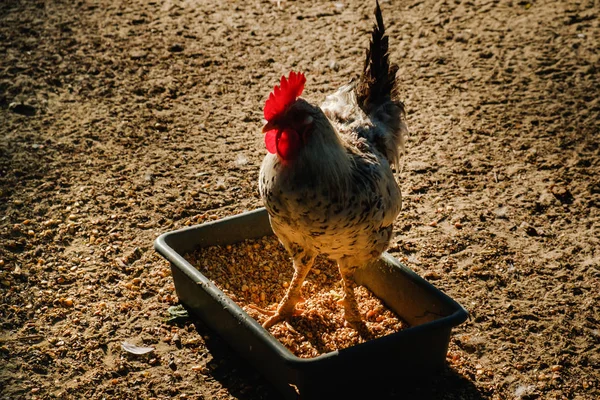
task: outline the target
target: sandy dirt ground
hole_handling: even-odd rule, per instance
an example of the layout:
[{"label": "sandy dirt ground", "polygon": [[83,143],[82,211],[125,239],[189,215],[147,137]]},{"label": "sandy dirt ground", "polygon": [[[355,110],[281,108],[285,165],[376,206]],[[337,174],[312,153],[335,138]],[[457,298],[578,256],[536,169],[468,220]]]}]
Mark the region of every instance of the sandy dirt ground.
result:
[{"label": "sandy dirt ground", "polygon": [[[359,73],[373,18],[371,1],[273,1],[12,0],[0,2],[0,397],[7,399],[278,399],[276,391],[200,322],[168,322],[168,308],[178,303],[168,265],[152,248],[153,240],[163,232],[261,207],[257,192],[258,167],[265,152],[261,131],[263,101],[280,76],[294,69],[307,73],[306,98],[315,103]],[[538,0],[382,0],[392,50],[391,58],[399,64],[400,93],[406,104],[410,136],[398,178],[404,195],[404,209],[396,223],[391,253],[466,307],[472,318],[455,330],[448,350],[448,368],[431,382],[406,384],[400,399],[597,399],[600,395],[600,61],[599,3],[595,0],[554,1]],[[130,356],[120,348],[123,341],[156,348],[150,355]]]}]

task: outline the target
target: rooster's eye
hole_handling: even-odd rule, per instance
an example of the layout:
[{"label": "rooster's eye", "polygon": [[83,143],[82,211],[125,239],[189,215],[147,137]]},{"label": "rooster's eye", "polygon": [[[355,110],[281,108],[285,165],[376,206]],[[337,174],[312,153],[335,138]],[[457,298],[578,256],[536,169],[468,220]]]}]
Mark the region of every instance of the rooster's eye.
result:
[{"label": "rooster's eye", "polygon": [[309,115],[308,114],[302,122],[302,125],[308,125],[312,124],[313,120],[313,117]]}]

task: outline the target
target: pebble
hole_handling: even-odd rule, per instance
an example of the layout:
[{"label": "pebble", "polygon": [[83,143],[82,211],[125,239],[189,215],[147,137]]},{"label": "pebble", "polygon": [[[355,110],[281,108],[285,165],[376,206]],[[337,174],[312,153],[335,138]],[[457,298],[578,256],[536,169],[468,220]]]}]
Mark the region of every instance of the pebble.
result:
[{"label": "pebble", "polygon": [[74,301],[73,299],[69,297],[70,298],[61,298],[60,301],[63,306],[68,307],[73,307],[74,305]]},{"label": "pebble", "polygon": [[146,51],[140,50],[132,50],[129,54],[131,59],[134,60],[139,60],[147,57],[148,53]]},{"label": "pebble", "polygon": [[177,345],[180,345],[181,343],[181,339],[179,334],[175,333],[172,338],[172,342]]},{"label": "pebble", "polygon": [[544,381],[548,379],[548,376],[543,373],[539,373],[537,377],[538,381]]},{"label": "pebble", "polygon": [[204,373],[208,372],[208,369],[203,366],[197,365],[191,367],[192,371],[199,373]]},{"label": "pebble", "polygon": [[407,169],[412,172],[419,173],[423,173],[428,171],[431,169],[431,165],[425,162],[419,161],[412,161],[407,164]]},{"label": "pebble", "polygon": [[225,181],[223,179],[219,179],[216,183],[214,187],[215,190],[220,191],[226,190],[227,188]]},{"label": "pebble", "polygon": [[433,280],[441,279],[441,275],[435,271],[428,271],[423,275],[426,279]]}]

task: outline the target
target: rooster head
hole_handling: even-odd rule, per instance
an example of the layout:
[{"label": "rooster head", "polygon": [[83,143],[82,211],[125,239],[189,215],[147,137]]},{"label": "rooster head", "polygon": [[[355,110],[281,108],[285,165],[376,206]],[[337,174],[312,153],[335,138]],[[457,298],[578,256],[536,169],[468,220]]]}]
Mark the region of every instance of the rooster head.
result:
[{"label": "rooster head", "polygon": [[265,103],[264,110],[264,117],[267,122],[262,130],[265,135],[265,142],[267,150],[273,154],[277,154],[282,161],[287,162],[295,158],[306,139],[309,129],[312,124],[312,119],[310,111],[313,107],[299,97],[302,93],[306,79],[303,73],[297,73],[292,71],[287,78],[282,76],[279,85],[274,87]]}]

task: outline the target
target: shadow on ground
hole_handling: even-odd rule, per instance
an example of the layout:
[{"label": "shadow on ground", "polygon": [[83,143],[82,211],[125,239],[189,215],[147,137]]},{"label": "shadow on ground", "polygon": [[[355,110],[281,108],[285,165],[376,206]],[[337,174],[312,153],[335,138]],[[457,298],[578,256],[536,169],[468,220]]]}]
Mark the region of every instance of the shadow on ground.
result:
[{"label": "shadow on ground", "polygon": [[[344,399],[415,400],[437,399],[452,400],[478,400],[486,398],[477,389],[472,382],[447,366],[435,376],[419,378],[398,376],[395,381],[384,387],[377,383],[370,387],[369,383],[362,385],[367,389],[359,390],[351,382],[334,382],[340,393]],[[247,362],[240,357],[229,347],[227,343],[200,321],[193,319],[194,326],[200,335],[207,338],[205,344],[215,362],[216,368],[211,371],[211,376],[225,387],[231,395],[240,400],[256,400],[260,399],[269,400],[281,399],[282,396],[275,387]],[[300,394],[298,400],[332,399],[331,394],[320,396],[305,397]],[[354,386],[348,390],[350,384]]]}]

